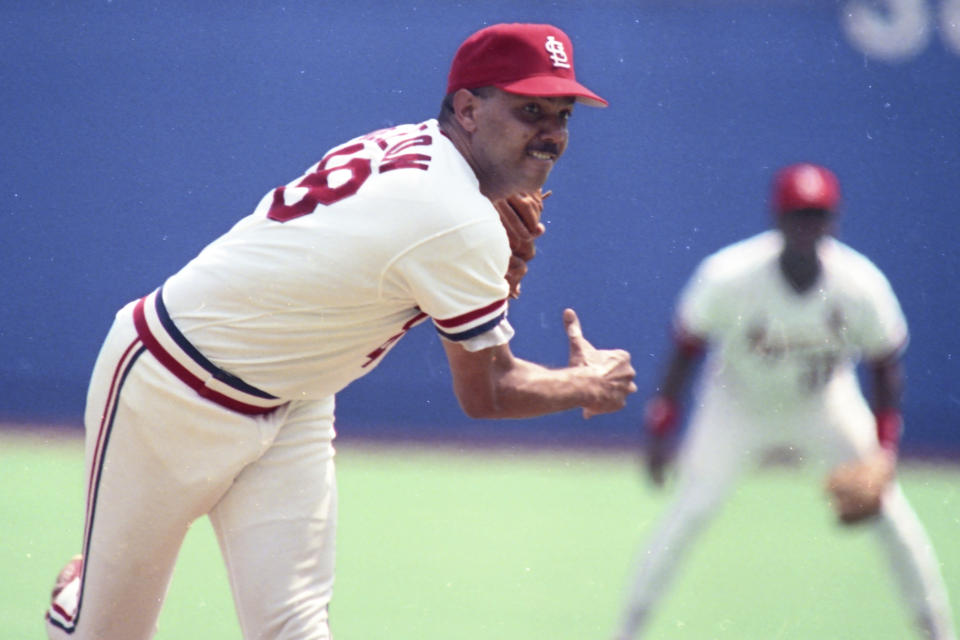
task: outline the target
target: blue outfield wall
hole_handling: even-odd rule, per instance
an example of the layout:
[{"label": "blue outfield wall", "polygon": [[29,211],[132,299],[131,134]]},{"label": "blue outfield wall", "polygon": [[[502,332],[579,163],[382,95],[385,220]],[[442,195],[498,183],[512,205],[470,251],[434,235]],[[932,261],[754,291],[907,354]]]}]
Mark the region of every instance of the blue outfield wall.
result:
[{"label": "blue outfield wall", "polygon": [[445,358],[429,324],[411,332],[376,371],[339,396],[339,432],[416,437],[497,435],[547,442],[560,437],[586,443],[632,438],[659,370],[675,295],[698,260],[716,248],[767,227],[767,184],[776,167],[802,159],[826,163],[839,173],[847,199],[840,236],[872,258],[889,275],[910,320],[913,338],[907,356],[907,451],[960,451],[960,365],[958,228],[960,176],[960,3],[955,0],[854,0],[561,2],[273,3],[113,2],[4,3],[0,11],[0,85],[2,92],[0,191],[0,295],[0,420],[80,422],[87,376],[115,309],[150,290],[254,206],[264,192],[299,175],[335,143],[375,128],[436,115],[450,58],[463,37],[488,23],[506,21],[552,22],[572,35],[580,79],[612,102],[607,110],[577,109],[570,148],[550,179],[547,226],[520,301],[511,308],[516,354],[555,365],[564,364],[568,351],[560,317],[565,305],[578,309],[588,339],[632,351],[641,390],[623,412],[584,422],[577,412],[532,421],[476,422],[461,415],[451,391]]}]

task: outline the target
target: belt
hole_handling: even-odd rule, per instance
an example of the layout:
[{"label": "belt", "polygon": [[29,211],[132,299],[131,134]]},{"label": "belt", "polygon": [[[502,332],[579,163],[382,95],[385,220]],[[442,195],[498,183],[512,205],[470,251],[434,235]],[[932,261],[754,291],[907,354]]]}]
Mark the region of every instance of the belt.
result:
[{"label": "belt", "polygon": [[138,336],[150,352],[164,367],[201,396],[224,407],[240,413],[255,415],[268,413],[286,401],[254,387],[235,376],[219,368],[202,355],[175,326],[164,305],[161,287],[138,301],[133,310],[134,323]]}]

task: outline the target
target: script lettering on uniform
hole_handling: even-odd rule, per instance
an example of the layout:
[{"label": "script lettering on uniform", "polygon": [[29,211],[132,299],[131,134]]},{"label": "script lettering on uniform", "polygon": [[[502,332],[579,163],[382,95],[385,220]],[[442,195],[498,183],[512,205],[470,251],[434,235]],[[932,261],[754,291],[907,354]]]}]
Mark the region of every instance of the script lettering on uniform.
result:
[{"label": "script lettering on uniform", "polygon": [[384,158],[378,169],[380,173],[397,169],[410,168],[424,170],[428,170],[428,163],[431,159],[430,155],[419,153],[401,153],[412,147],[419,146],[430,146],[433,138],[429,135],[422,135],[403,140],[392,147],[385,153]]},{"label": "script lettering on uniform", "polygon": [[746,338],[751,352],[758,355],[769,365],[776,366],[789,358],[801,364],[801,387],[808,392],[815,392],[829,382],[834,370],[841,359],[840,348],[845,339],[846,324],[842,309],[834,308],[827,313],[825,323],[832,337],[811,339],[787,336],[776,336],[765,327],[762,321],[755,322],[746,332]]}]

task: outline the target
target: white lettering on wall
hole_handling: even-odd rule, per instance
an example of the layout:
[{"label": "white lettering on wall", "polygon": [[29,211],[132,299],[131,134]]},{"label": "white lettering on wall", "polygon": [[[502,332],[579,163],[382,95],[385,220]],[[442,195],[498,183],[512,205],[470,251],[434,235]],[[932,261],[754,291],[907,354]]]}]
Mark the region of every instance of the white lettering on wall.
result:
[{"label": "white lettering on wall", "polygon": [[931,41],[933,32],[938,29],[945,45],[954,52],[960,54],[960,0],[940,0],[939,13],[933,10],[927,0],[851,0],[842,7],[841,19],[843,27],[853,45],[870,57],[891,61],[904,60],[918,54],[926,48]]},{"label": "white lettering on wall", "polygon": [[960,0],[944,0],[941,5],[940,10],[940,21],[939,23],[941,35],[947,47],[956,53],[960,55]]}]

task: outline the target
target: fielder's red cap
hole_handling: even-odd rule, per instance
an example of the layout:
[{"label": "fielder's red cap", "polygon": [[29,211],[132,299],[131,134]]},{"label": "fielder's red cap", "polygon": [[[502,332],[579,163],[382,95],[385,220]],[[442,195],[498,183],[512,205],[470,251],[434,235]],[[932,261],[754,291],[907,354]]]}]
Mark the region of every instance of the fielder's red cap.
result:
[{"label": "fielder's red cap", "polygon": [[772,204],[774,211],[779,214],[802,209],[819,209],[836,212],[840,201],[840,187],[836,177],[828,168],[808,163],[801,163],[788,166],[780,170],[776,175],[773,183]]},{"label": "fielder's red cap", "polygon": [[605,107],[609,103],[576,81],[573,62],[573,46],[568,36],[560,29],[551,25],[513,23],[492,25],[473,34],[461,44],[454,57],[448,77],[447,94],[464,88],[470,89],[488,86],[494,86],[511,93],[542,97],[574,96],[578,101],[590,106]]}]

